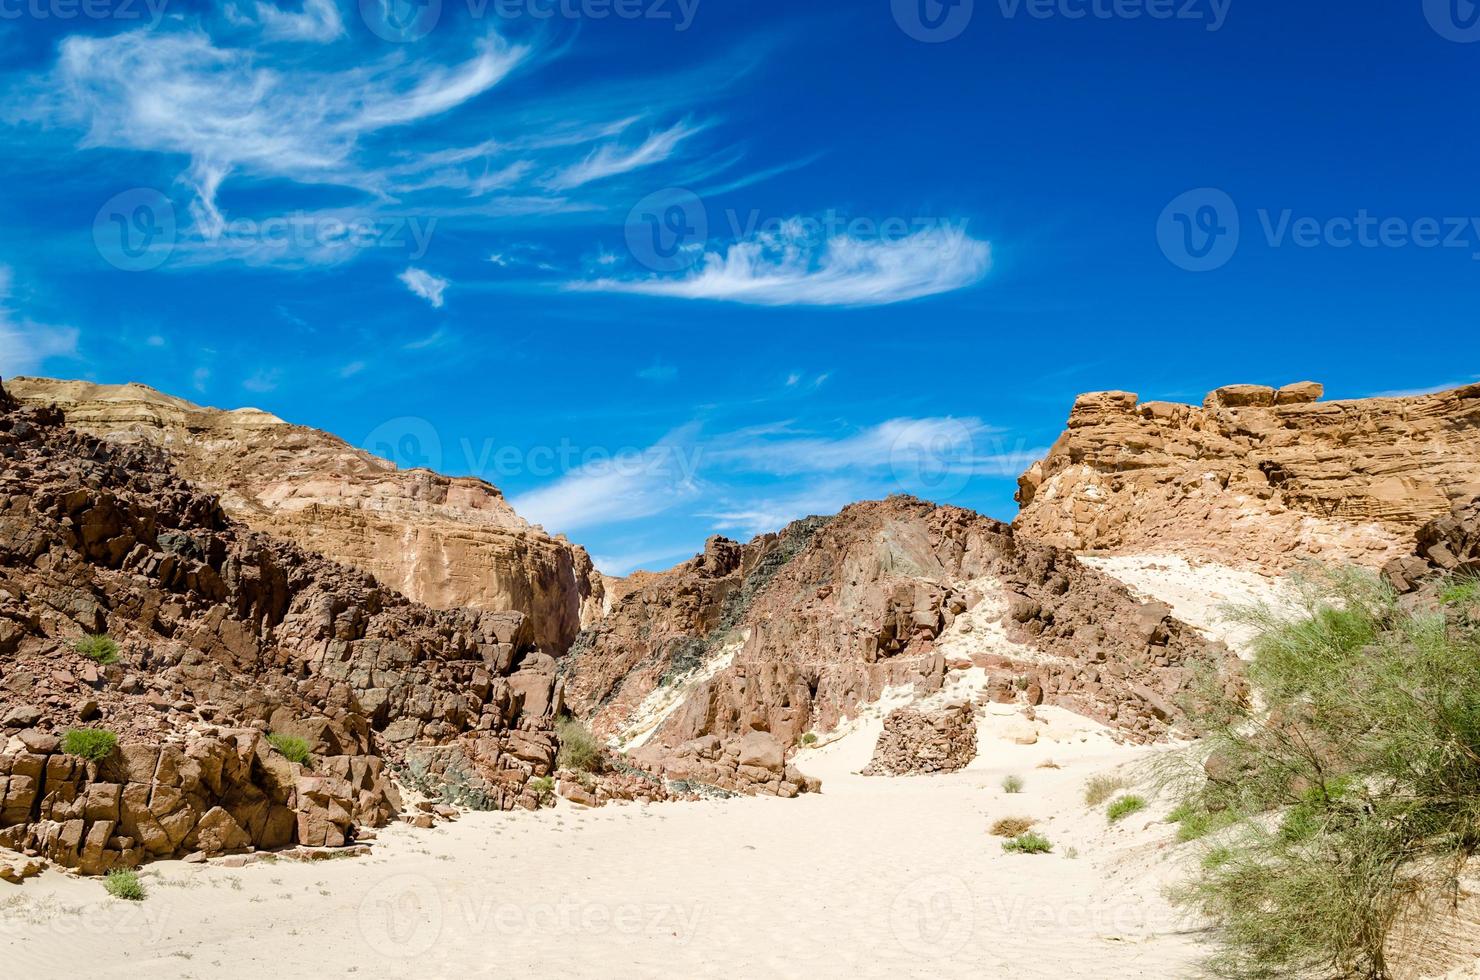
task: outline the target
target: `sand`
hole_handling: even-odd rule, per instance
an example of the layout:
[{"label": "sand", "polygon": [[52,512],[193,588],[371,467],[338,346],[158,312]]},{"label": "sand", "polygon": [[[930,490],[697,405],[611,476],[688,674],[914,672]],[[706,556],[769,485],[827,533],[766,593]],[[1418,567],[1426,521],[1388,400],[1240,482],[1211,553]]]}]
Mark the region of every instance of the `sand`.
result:
[{"label": "sand", "polygon": [[[587,977],[715,976],[1172,977],[1190,973],[1204,937],[1178,920],[1159,893],[1176,869],[1170,827],[1155,820],[1158,805],[1115,826],[1080,800],[1084,781],[1096,773],[1146,760],[1149,750],[1121,746],[1086,720],[1050,708],[1028,723],[1010,706],[993,706],[983,728],[978,762],[954,775],[896,778],[860,777],[882,723],[878,709],[855,721],[848,736],[801,754],[801,767],[825,779],[825,793],[796,800],[752,799],[556,810],[510,814],[473,813],[429,831],[397,826],[382,832],[370,857],[309,864],[281,862],[236,869],[167,861],[147,868],[148,899],[138,904],[107,898],[99,881],[50,872],[22,886],[0,885],[0,950],[12,976],[265,977],[467,978],[560,974]],[[1008,856],[986,829],[993,819],[1010,815],[1032,816],[1057,847],[1049,856]],[[1008,773],[1024,778],[1024,792],[1008,796],[999,785]],[[1037,745],[1012,743],[1024,724],[1038,729]],[[1051,759],[1063,769],[1036,768]]]}]

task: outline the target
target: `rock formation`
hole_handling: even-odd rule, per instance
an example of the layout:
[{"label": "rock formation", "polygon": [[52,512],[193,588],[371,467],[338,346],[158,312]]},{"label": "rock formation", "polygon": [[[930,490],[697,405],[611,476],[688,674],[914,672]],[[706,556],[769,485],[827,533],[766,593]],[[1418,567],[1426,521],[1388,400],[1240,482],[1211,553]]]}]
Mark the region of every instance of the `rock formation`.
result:
[{"label": "rock formation", "polygon": [[[620,599],[608,617],[584,633],[561,666],[570,705],[599,731],[629,748],[632,759],[675,780],[791,796],[810,785],[788,762],[788,753],[806,731],[826,732],[892,687],[911,686],[924,694],[939,690],[949,673],[974,669],[984,673],[983,696],[1000,701],[1058,704],[1106,722],[1136,741],[1163,737],[1177,723],[1195,660],[1223,664],[1228,652],[1172,618],[1164,604],[1137,602],[1122,585],[1083,565],[1065,550],[1025,541],[1006,525],[965,510],[898,497],[850,506],[834,518],[810,518],[744,545],[713,538],[703,554],[669,572],[647,576]],[[975,659],[947,659],[943,644],[967,611],[983,614],[1000,636],[980,635]]]},{"label": "rock formation", "polygon": [[1440,574],[1463,577],[1480,577],[1480,497],[1455,504],[1451,513],[1426,524],[1416,533],[1414,553],[1393,559],[1384,567],[1384,576],[1399,592],[1412,592],[1425,580]]},{"label": "rock formation", "polygon": [[1162,402],[1139,403],[1134,393],[1106,392],[1082,395],[1075,403],[1064,435],[1019,481],[1020,514],[1013,524],[1022,534],[1078,551],[1169,552],[1282,569],[1308,558],[1377,566],[1409,550],[1415,530],[1480,492],[1480,384],[1429,395],[1320,402],[1321,386],[1304,382],[1278,389],[1243,384],[1215,390],[1200,407]]},{"label": "rock formation", "polygon": [[218,496],[227,513],[253,529],[286,538],[310,550],[365,571],[415,601],[440,609],[464,607],[525,613],[534,642],[555,654],[564,651],[582,627],[602,611],[602,581],[584,550],[524,522],[496,488],[478,479],[445,477],[424,469],[405,470],[319,430],[290,424],[255,408],[225,411],[197,406],[138,384],[111,385],[17,377],[6,383],[10,393],[25,405],[58,405],[72,427],[117,443],[149,443],[167,449],[182,477]]},{"label": "rock formation", "polygon": [[956,704],[932,711],[923,711],[909,707],[897,709],[887,715],[870,764],[863,771],[863,775],[908,775],[953,772],[966,767],[976,756],[976,727],[971,704]]},{"label": "rock formation", "polygon": [[[482,783],[484,807],[534,806],[529,779],[553,771],[556,752],[553,720],[561,704],[554,659],[538,650],[529,621],[521,613],[431,609],[377,583],[372,577],[239,524],[210,496],[179,477],[154,447],[105,441],[70,429],[57,409],[24,409],[0,391],[0,847],[31,851],[91,872],[155,857],[299,843],[342,845],[361,827],[381,824],[400,806],[385,769],[410,766],[422,751],[458,755]],[[83,725],[115,732],[121,747],[95,762],[67,754],[58,736]],[[266,743],[265,732],[301,737],[314,755],[309,767],[293,763]],[[76,642],[87,635],[107,635],[111,646],[86,657]]]}]

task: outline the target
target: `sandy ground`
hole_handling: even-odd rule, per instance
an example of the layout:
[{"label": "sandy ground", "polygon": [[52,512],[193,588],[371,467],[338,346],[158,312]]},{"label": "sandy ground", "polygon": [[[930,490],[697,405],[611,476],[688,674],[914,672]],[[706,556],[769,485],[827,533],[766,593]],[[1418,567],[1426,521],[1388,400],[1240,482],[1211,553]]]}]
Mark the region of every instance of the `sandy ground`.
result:
[{"label": "sandy ground", "polygon": [[[1161,886],[1176,872],[1170,833],[1156,806],[1113,827],[1080,799],[1089,776],[1147,759],[1146,750],[1120,746],[1086,720],[1049,709],[1033,724],[1007,706],[994,706],[981,734],[982,755],[968,770],[942,777],[866,778],[853,774],[866,763],[882,722],[877,708],[854,723],[851,734],[803,753],[799,765],[825,779],[825,793],[796,800],[756,799],[473,815],[426,832],[400,826],[384,831],[370,857],[312,864],[281,862],[237,869],[166,862],[148,868],[148,900],[132,904],[106,897],[99,882],[50,872],[22,886],[0,885],[0,959],[9,975],[38,978],[79,976],[461,978],[560,974],[585,977],[721,976],[1174,977],[1190,975],[1203,937],[1178,921],[1161,897]],[[986,830],[992,819],[1010,815],[1036,818],[1056,849],[1045,856],[1006,855]],[[1024,792],[1008,796],[999,785],[1008,773],[1023,776]],[[1038,729],[1036,745],[1013,744],[1025,725]]]}]

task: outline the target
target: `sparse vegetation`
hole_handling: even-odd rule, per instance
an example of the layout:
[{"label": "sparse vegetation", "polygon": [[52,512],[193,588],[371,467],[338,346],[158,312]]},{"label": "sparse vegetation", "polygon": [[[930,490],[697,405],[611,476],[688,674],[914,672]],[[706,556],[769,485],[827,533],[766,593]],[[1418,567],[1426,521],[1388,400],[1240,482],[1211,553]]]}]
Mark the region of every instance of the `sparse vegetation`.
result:
[{"label": "sparse vegetation", "polygon": [[559,767],[585,772],[598,773],[602,771],[604,760],[604,748],[585,726],[572,717],[566,716],[558,720],[556,727],[560,745],[557,763]]},{"label": "sparse vegetation", "polygon": [[545,805],[553,801],[555,793],[555,784],[553,778],[546,776],[532,778],[527,785],[540,805]]},{"label": "sparse vegetation", "polygon": [[1221,950],[1210,965],[1217,974],[1235,977],[1390,977],[1388,940],[1397,922],[1413,927],[1459,892],[1460,875],[1480,845],[1480,625],[1463,606],[1474,596],[1468,584],[1450,582],[1428,608],[1405,606],[1375,577],[1363,572],[1324,572],[1302,580],[1293,614],[1258,606],[1237,613],[1257,630],[1249,676],[1252,698],[1210,690],[1204,755],[1188,761],[1183,806],[1173,813],[1187,839],[1229,827],[1203,857],[1201,869],[1176,897],[1212,921]]},{"label": "sparse vegetation", "polygon": [[1043,854],[1052,852],[1053,845],[1047,838],[1035,832],[1029,831],[1002,843],[1003,850],[1009,853],[1032,854]]},{"label": "sparse vegetation", "polygon": [[1128,787],[1128,783],[1123,777],[1102,775],[1094,777],[1087,781],[1084,794],[1084,802],[1091,807],[1098,807],[1107,801],[1116,793]]},{"label": "sparse vegetation", "polygon": [[92,762],[98,762],[112,755],[117,748],[118,742],[116,734],[106,729],[89,728],[67,730],[62,740],[62,749],[67,754],[79,757]]},{"label": "sparse vegetation", "polygon": [[812,732],[806,732],[799,738],[799,744],[805,747],[813,745],[818,741],[818,736]]},{"label": "sparse vegetation", "polygon": [[1130,794],[1118,797],[1108,807],[1106,813],[1108,819],[1112,824],[1128,816],[1145,809],[1147,805],[1146,800],[1141,796]]},{"label": "sparse vegetation", "polygon": [[279,733],[272,733],[267,736],[267,740],[271,746],[291,762],[307,766],[311,764],[312,756],[311,747],[308,741],[301,737]]},{"label": "sparse vegetation", "polygon": [[1469,606],[1480,605],[1480,577],[1472,575],[1467,575],[1451,579],[1440,590],[1440,600],[1447,606]]},{"label": "sparse vegetation", "polygon": [[119,648],[117,643],[110,637],[104,634],[92,634],[73,642],[73,649],[77,652],[88,657],[100,665],[109,665],[117,662],[119,658],[118,654]]},{"label": "sparse vegetation", "polygon": [[995,836],[1010,838],[1015,838],[1029,831],[1037,822],[1033,819],[1022,817],[1008,817],[999,819],[993,823],[990,829],[990,833]]},{"label": "sparse vegetation", "polygon": [[1012,794],[1020,794],[1024,787],[1024,781],[1020,776],[1014,775],[1009,775],[1002,780],[1001,787],[1005,793]]},{"label": "sparse vegetation", "polygon": [[104,881],[104,886],[108,894],[119,899],[131,901],[142,901],[146,896],[146,892],[137,872],[130,869],[114,869],[108,873]]},{"label": "sparse vegetation", "polygon": [[1062,769],[1061,765],[1050,758],[1039,763],[1036,768],[1057,770]]}]

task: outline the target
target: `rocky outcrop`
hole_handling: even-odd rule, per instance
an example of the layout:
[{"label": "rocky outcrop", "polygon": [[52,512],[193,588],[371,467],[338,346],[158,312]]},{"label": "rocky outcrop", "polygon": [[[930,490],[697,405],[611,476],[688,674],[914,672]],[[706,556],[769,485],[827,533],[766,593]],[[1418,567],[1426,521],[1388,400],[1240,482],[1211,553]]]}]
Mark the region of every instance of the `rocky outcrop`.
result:
[{"label": "rocky outcrop", "polygon": [[[90,868],[189,850],[347,841],[357,825],[376,825],[398,808],[384,768],[407,766],[418,746],[475,746],[466,763],[494,788],[483,802],[496,808],[535,804],[528,779],[551,772],[555,753],[553,720],[562,703],[553,659],[537,649],[528,620],[521,613],[432,609],[409,600],[365,574],[238,524],[215,499],[179,477],[160,450],[110,442],[71,430],[56,409],[22,409],[0,391],[0,719],[1,845],[21,846]],[[121,756],[93,765],[59,753],[58,736],[82,723],[117,733]],[[308,771],[294,770],[261,744],[268,731],[303,738],[316,758]],[[90,659],[74,645],[88,634],[106,634],[117,647]],[[165,828],[164,839],[148,831],[150,818]]]},{"label": "rocky outcrop", "polygon": [[862,771],[863,775],[912,775],[953,772],[965,768],[976,756],[976,725],[971,704],[956,704],[932,711],[923,711],[909,707],[897,709],[887,715],[870,764]]},{"label": "rocky outcrop", "polygon": [[[1226,664],[1227,651],[1172,618],[1167,606],[1134,600],[1122,585],[1081,564],[1065,550],[1025,541],[1006,525],[965,510],[896,497],[852,505],[833,519],[811,518],[743,545],[717,539],[693,560],[669,572],[648,576],[577,642],[563,665],[569,704],[597,730],[627,747],[634,761],[676,780],[790,797],[812,785],[790,763],[790,752],[805,732],[826,732],[889,689],[908,685],[925,694],[940,690],[948,671],[982,668],[997,699],[1062,705],[1104,721],[1134,740],[1160,739],[1173,729],[1198,660]],[[949,662],[937,644],[962,615],[986,602],[1001,642],[985,632],[975,634],[976,661]]]},{"label": "rocky outcrop", "polygon": [[1393,559],[1383,568],[1384,577],[1399,591],[1405,593],[1414,591],[1427,579],[1440,574],[1467,577],[1480,577],[1480,497],[1455,504],[1451,513],[1426,524],[1417,532],[1414,553]]},{"label": "rocky outcrop", "polygon": [[1169,552],[1282,569],[1309,558],[1377,567],[1409,550],[1415,530],[1480,492],[1480,384],[1429,395],[1320,402],[1321,386],[1305,382],[1278,389],[1252,385],[1231,386],[1212,392],[1200,407],[1162,402],[1140,403],[1136,395],[1123,392],[1085,394],[1076,401],[1065,434],[1019,481],[1020,514],[1013,524],[1022,534],[1078,551]]},{"label": "rocky outcrop", "polygon": [[563,652],[582,627],[601,614],[603,582],[584,550],[523,521],[496,488],[478,479],[445,477],[425,469],[406,470],[323,432],[285,422],[256,408],[225,411],[198,406],[138,384],[110,385],[16,377],[6,385],[24,405],[60,407],[72,427],[116,443],[152,445],[167,449],[182,477],[218,496],[227,513],[253,529],[288,539],[307,549],[362,570],[414,600],[439,609],[466,608],[525,613],[534,642],[554,653]]}]

